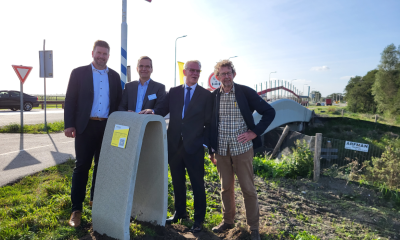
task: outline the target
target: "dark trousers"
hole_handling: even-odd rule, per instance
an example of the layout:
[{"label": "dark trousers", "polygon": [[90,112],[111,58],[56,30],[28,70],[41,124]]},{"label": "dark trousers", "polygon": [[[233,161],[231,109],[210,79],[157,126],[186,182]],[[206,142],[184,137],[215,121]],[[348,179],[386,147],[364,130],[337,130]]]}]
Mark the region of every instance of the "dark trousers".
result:
[{"label": "dark trousers", "polygon": [[202,147],[194,154],[188,154],[184,148],[182,138],[179,144],[178,151],[175,153],[171,153],[169,159],[169,163],[172,179],[174,189],[175,201],[175,209],[177,216],[182,217],[187,215],[186,210],[186,189],[185,168],[186,168],[190,179],[194,197],[194,220],[198,222],[203,222],[206,214],[206,197],[204,183],[204,148]]},{"label": "dark trousers", "polygon": [[82,134],[77,134],[75,138],[76,165],[75,166],[72,178],[71,198],[72,204],[72,212],[77,210],[82,211],[82,204],[84,200],[86,192],[86,187],[88,179],[89,171],[91,167],[93,156],[94,158],[94,167],[92,179],[92,184],[90,196],[90,200],[93,201],[93,197],[94,193],[96,176],[99,158],[103,136],[107,121],[102,121],[90,120],[86,128]]}]

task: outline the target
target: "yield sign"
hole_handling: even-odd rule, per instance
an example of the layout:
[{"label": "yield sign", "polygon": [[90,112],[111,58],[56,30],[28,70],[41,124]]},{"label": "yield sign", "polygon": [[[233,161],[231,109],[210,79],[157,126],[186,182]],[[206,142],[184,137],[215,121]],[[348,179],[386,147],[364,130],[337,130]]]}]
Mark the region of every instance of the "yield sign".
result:
[{"label": "yield sign", "polygon": [[32,69],[32,67],[22,66],[23,65],[18,66],[16,65],[12,65],[13,68],[20,80],[23,84],[24,84],[24,83]]}]

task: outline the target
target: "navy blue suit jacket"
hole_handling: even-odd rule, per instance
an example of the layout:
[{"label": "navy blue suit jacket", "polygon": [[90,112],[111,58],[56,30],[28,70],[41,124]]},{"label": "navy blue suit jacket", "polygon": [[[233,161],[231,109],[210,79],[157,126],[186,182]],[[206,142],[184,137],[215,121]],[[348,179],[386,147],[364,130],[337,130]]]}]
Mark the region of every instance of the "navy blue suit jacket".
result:
[{"label": "navy blue suit jacket", "polygon": [[169,126],[167,131],[168,143],[168,154],[173,154],[178,150],[180,138],[183,137],[183,145],[186,152],[190,154],[195,154],[199,149],[203,148],[203,144],[208,145],[212,104],[211,106],[211,93],[202,87],[197,85],[187,109],[182,120],[182,112],[184,104],[184,84],[170,89],[162,102],[154,111],[157,115],[166,116],[169,112],[170,114]]},{"label": "navy blue suit jacket", "polygon": [[[74,69],[71,74],[66,94],[64,112],[64,128],[75,127],[77,134],[83,133],[89,121],[94,97],[93,76],[91,64]],[[122,91],[121,82],[119,74],[110,68],[108,74],[109,88],[109,105],[110,103],[109,115],[113,112],[118,110],[122,95]]]}]

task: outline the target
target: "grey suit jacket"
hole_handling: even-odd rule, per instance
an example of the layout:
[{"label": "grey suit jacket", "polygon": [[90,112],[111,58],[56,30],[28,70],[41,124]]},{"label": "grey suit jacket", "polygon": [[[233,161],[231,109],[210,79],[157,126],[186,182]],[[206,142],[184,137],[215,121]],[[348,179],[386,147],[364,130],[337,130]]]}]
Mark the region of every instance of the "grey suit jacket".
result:
[{"label": "grey suit jacket", "polygon": [[[143,101],[142,110],[147,109],[154,109],[158,106],[165,96],[166,92],[165,91],[165,85],[154,81],[155,80],[151,79],[147,88]],[[122,99],[120,104],[118,108],[119,111],[125,111],[130,110],[135,111],[136,107],[138,87],[139,81],[132,81],[134,82],[127,83],[123,92]],[[149,100],[148,96],[154,94],[158,97],[155,99]]]}]

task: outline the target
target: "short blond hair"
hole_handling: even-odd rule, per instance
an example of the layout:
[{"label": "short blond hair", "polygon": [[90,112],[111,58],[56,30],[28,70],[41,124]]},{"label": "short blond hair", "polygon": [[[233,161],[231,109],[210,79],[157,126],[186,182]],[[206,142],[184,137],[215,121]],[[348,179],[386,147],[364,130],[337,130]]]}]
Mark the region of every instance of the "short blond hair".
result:
[{"label": "short blond hair", "polygon": [[226,67],[231,68],[233,76],[234,74],[235,76],[236,71],[234,66],[232,62],[228,60],[222,60],[218,62],[217,63],[214,68],[214,74],[215,76],[219,76],[219,71],[221,67]]},{"label": "short blond hair", "polygon": [[187,66],[191,63],[197,63],[198,64],[200,69],[201,69],[201,65],[200,61],[196,60],[190,60],[186,62],[184,66],[185,70]]}]

